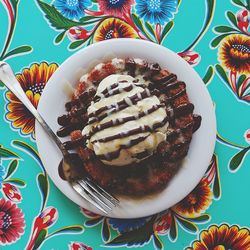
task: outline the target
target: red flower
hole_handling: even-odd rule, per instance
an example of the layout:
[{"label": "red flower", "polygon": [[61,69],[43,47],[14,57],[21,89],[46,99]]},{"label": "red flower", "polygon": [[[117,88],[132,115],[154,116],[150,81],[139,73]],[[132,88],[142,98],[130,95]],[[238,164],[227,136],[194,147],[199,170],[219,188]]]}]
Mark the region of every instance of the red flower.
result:
[{"label": "red flower", "polygon": [[167,212],[159,216],[154,224],[154,232],[158,232],[156,233],[163,235],[167,233],[170,227],[172,222],[172,218],[171,213],[167,211]]},{"label": "red flower", "polygon": [[246,142],[250,144],[250,129],[248,129],[245,133],[244,135]]},{"label": "red flower", "polygon": [[56,222],[58,215],[57,209],[53,207],[48,207],[44,210],[43,210],[41,214],[36,218],[34,223],[33,226],[32,234],[26,250],[30,250],[33,249],[35,242],[41,231],[41,230],[46,229]]},{"label": "red flower", "polygon": [[193,51],[182,51],[184,52],[179,52],[178,55],[182,57],[185,60],[191,65],[195,66],[196,65],[200,62],[200,58],[199,54]]},{"label": "red flower", "polygon": [[84,40],[88,38],[90,34],[89,32],[82,27],[80,26],[76,26],[71,28],[70,28],[68,32],[68,35],[70,39],[74,41],[75,40]]},{"label": "red flower", "polygon": [[129,14],[131,9],[132,4],[134,4],[134,0],[97,0],[101,12],[108,15],[116,17],[122,17]]},{"label": "red flower", "polygon": [[15,186],[11,184],[7,183],[3,183],[2,188],[3,191],[7,198],[14,202],[20,202],[22,198],[19,189]]},{"label": "red flower", "polygon": [[69,250],[92,250],[92,247],[90,247],[81,242],[72,242],[69,246]]},{"label": "red flower", "polygon": [[249,35],[250,35],[250,32],[248,32],[248,28],[250,23],[250,15],[249,11],[245,9],[246,10],[242,10],[237,13],[237,24],[240,30]]},{"label": "red flower", "polygon": [[4,244],[14,242],[19,239],[22,234],[23,234],[25,225],[24,216],[20,208],[19,209],[16,205],[9,201],[1,198],[0,203],[0,242]]}]

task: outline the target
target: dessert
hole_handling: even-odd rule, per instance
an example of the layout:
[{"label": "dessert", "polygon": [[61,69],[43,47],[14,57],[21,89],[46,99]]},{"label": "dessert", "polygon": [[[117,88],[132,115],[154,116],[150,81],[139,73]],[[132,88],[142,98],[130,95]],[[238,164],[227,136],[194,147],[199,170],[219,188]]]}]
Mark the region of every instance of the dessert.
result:
[{"label": "dessert", "polygon": [[59,117],[58,122],[62,127],[58,130],[57,135],[62,137],[70,135],[71,140],[65,143],[65,147],[69,150],[76,150],[79,160],[78,170],[71,170],[67,175],[60,170],[61,176],[70,179],[79,178],[83,175],[87,175],[108,191],[120,194],[140,196],[161,190],[165,187],[181,166],[181,162],[187,154],[192,135],[200,127],[201,117],[193,114],[194,106],[189,100],[186,91],[186,86],[184,82],[178,80],[176,75],[161,67],[156,63],[149,63],[141,59],[123,59],[115,58],[110,61],[98,64],[88,73],[82,76],[71,101],[65,104],[68,113]]}]

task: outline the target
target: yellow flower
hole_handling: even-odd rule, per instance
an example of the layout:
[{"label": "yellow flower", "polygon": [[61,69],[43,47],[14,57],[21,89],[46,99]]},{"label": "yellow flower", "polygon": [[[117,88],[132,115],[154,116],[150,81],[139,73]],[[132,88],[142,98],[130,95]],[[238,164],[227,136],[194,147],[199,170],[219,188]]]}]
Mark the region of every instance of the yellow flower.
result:
[{"label": "yellow flower", "polygon": [[244,228],[240,229],[239,227],[234,225],[230,227],[226,224],[222,224],[221,226],[212,225],[206,230],[202,231],[200,235],[200,239],[194,242],[192,247],[189,247],[185,250],[241,250],[249,250],[250,248],[250,233],[249,229]]},{"label": "yellow flower", "polygon": [[250,73],[250,40],[249,38],[245,36],[240,34],[238,35],[233,34],[226,37],[219,50],[219,58],[224,66],[233,72],[237,72],[241,74],[245,73],[246,74]]},{"label": "yellow flower", "polygon": [[190,217],[195,216],[206,210],[210,205],[212,200],[212,193],[211,189],[208,184],[205,180],[201,180],[201,181],[192,192],[188,195],[181,201],[174,206],[173,209],[174,210],[178,213],[184,216],[188,216]]},{"label": "yellow flower", "polygon": [[[21,74],[17,74],[16,77],[32,104],[37,108],[40,97],[43,90],[50,77],[54,73],[58,66],[54,63],[50,64],[44,62],[40,64],[36,63],[32,64],[30,68],[25,68]],[[7,120],[9,120],[14,128],[20,129],[21,133],[25,135],[31,134],[34,138],[34,132],[35,120],[33,116],[27,109],[12,92],[9,91],[5,94],[8,101],[7,108],[8,111],[6,115]]]},{"label": "yellow flower", "polygon": [[119,19],[115,18],[108,18],[103,21],[96,30],[94,36],[94,41],[96,41],[96,42],[114,38],[136,38],[139,36],[138,35],[134,29],[128,24],[125,22]]}]

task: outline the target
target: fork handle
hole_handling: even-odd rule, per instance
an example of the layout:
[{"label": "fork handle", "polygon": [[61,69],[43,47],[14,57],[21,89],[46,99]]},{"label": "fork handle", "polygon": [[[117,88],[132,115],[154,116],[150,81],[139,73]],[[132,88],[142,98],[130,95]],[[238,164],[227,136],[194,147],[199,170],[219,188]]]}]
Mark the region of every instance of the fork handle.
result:
[{"label": "fork handle", "polygon": [[0,79],[3,83],[12,93],[16,95],[16,96],[25,106],[33,115],[44,129],[50,137],[56,144],[59,148],[62,151],[63,155],[67,155],[68,153],[63,144],[52,130],[50,127],[32,104],[21,87],[19,82],[17,80],[10,66],[10,65],[5,62],[0,61]]}]

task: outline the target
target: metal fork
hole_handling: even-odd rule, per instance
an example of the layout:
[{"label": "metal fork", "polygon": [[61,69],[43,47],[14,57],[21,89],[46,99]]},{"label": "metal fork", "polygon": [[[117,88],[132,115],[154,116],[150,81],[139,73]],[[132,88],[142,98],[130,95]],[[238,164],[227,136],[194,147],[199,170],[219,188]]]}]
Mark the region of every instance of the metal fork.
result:
[{"label": "metal fork", "polygon": [[[74,169],[74,162],[73,162],[69,152],[68,152],[63,144],[45,121],[36,109],[32,104],[24,92],[16,78],[10,66],[5,62],[0,61],[0,79],[5,85],[26,107],[34,116],[44,129],[50,137],[56,144],[61,151],[63,156],[63,169]],[[78,180],[68,179],[71,185],[76,192],[86,200],[104,213],[107,214],[116,206],[119,204],[119,200],[114,197],[102,188],[87,177],[83,178],[84,179]]]}]

